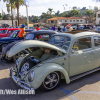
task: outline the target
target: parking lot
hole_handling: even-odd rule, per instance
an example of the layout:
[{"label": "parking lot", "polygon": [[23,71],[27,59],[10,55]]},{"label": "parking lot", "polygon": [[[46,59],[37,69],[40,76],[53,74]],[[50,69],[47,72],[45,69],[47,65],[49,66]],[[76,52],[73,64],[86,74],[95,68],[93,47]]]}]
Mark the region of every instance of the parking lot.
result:
[{"label": "parking lot", "polygon": [[[45,92],[40,89],[36,90],[36,94],[34,95],[9,95],[5,94],[7,95],[2,95],[1,93],[0,98],[0,100],[2,99],[3,100],[100,100],[100,73],[99,71],[94,73],[93,73],[89,75],[79,79],[67,85],[66,84],[64,80],[62,80],[59,86],[59,87],[54,90],[50,92]],[[18,91],[19,88],[17,86],[13,81],[9,75],[9,68],[13,66],[14,66],[13,62],[1,62],[0,60],[0,90],[2,90],[9,89]]]}]

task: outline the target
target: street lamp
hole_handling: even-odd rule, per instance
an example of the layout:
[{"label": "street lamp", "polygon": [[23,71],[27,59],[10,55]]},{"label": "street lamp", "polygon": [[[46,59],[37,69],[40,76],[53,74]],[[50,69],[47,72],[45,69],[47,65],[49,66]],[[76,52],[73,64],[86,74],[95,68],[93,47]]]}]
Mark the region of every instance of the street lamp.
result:
[{"label": "street lamp", "polygon": [[28,13],[29,1],[28,0],[24,0],[24,4],[26,7],[27,19],[27,26],[29,30],[29,24]]}]

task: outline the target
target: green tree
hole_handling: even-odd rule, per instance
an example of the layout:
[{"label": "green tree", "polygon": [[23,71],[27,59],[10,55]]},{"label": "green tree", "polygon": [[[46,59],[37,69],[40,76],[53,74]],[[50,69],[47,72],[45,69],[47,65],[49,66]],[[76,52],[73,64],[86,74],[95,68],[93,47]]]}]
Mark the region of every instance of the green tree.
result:
[{"label": "green tree", "polygon": [[52,8],[48,8],[47,14],[52,15],[52,13],[55,13]]},{"label": "green tree", "polygon": [[84,7],[80,10],[86,10],[86,7]]},{"label": "green tree", "polygon": [[75,6],[72,8],[77,10],[77,7]]},{"label": "green tree", "polygon": [[93,23],[94,13],[92,10],[87,10],[86,13],[87,18],[86,19],[89,23]]},{"label": "green tree", "polygon": [[55,14],[55,16],[59,16],[60,12],[59,9]]},{"label": "green tree", "polygon": [[87,16],[90,16],[94,14],[95,13],[91,10],[87,10],[86,13]]},{"label": "green tree", "polygon": [[10,14],[10,4],[6,4],[8,14],[9,12]]},{"label": "green tree", "polygon": [[68,13],[66,12],[62,14],[62,17],[70,17]]},{"label": "green tree", "polygon": [[12,27],[13,25],[13,8],[15,8],[14,3],[15,0],[3,0],[3,2],[5,2],[10,5],[11,9],[11,13],[12,17],[11,16],[12,20]]},{"label": "green tree", "polygon": [[2,17],[1,12],[0,14],[0,20]]},{"label": "green tree", "polygon": [[4,20],[8,20],[9,19],[9,15],[8,14],[4,14],[6,15],[3,15],[2,19]]},{"label": "green tree", "polygon": [[80,11],[74,9],[69,12],[69,16],[79,16],[80,12]]},{"label": "green tree", "polygon": [[94,11],[97,11],[98,9],[98,7],[96,6],[94,6]]},{"label": "green tree", "polygon": [[22,0],[14,0],[14,3],[17,9],[17,15],[18,25],[19,27],[19,6],[23,5],[24,3],[24,1]]},{"label": "green tree", "polygon": [[9,16],[8,20],[10,17],[10,4],[6,4],[7,10],[7,11],[9,15],[8,18]]},{"label": "green tree", "polygon": [[[18,25],[19,27],[19,6],[23,5],[24,3],[24,1],[22,0],[4,0],[2,1],[7,3],[6,7],[7,5],[7,11],[9,11],[9,4],[11,6],[11,10],[12,20],[12,27],[13,25],[13,13],[12,9],[18,8],[17,9],[17,13]],[[1,1],[2,0],[0,0],[0,1]]]}]

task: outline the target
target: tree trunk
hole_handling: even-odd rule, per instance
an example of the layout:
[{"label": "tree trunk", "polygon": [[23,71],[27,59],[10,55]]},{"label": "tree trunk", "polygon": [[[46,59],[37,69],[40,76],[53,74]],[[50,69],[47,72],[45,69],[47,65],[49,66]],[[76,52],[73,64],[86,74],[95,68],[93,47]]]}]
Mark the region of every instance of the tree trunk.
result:
[{"label": "tree trunk", "polygon": [[17,4],[17,15],[18,25],[19,27],[19,1]]},{"label": "tree trunk", "polygon": [[11,16],[12,22],[12,28],[13,26],[13,13],[12,9],[13,11],[12,7],[12,3],[11,5],[11,14],[12,18]]}]

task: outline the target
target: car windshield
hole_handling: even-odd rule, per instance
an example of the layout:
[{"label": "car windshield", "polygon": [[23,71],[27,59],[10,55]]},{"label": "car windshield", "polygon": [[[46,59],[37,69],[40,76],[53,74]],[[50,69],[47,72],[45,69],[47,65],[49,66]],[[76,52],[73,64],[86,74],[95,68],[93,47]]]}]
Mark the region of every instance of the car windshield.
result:
[{"label": "car windshield", "polygon": [[68,50],[69,46],[70,46],[71,38],[67,36],[53,36],[49,41],[49,43],[56,46],[61,48],[65,50]]},{"label": "car windshield", "polygon": [[10,37],[14,38],[18,37],[18,35],[20,31],[18,30],[16,31],[14,31],[11,35]]},{"label": "car windshield", "polygon": [[33,40],[34,36],[34,34],[30,34],[28,33],[25,38],[27,40]]}]

